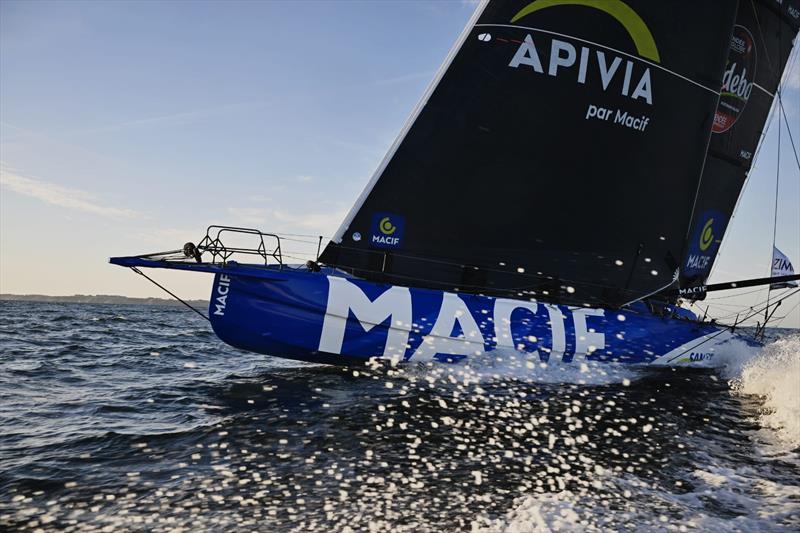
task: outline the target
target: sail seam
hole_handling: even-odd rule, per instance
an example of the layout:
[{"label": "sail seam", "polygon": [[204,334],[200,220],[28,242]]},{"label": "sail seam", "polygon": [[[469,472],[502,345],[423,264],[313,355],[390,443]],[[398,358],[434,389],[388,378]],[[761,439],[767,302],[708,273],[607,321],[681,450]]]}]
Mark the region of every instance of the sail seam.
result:
[{"label": "sail seam", "polygon": [[507,24],[497,24],[487,23],[485,24],[476,24],[475,27],[499,27],[530,30],[536,31],[556,36],[568,38],[588,44],[606,49],[645,63],[699,87],[719,96],[720,91],[712,89],[698,82],[656,63],[643,58],[639,56],[622,51],[612,47],[570,35],[539,28]]}]

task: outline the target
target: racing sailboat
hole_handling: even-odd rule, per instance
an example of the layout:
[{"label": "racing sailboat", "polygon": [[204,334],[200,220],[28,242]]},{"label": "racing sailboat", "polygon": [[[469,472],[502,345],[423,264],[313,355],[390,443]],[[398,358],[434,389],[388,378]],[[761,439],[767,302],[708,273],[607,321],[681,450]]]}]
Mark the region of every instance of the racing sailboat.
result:
[{"label": "racing sailboat", "polygon": [[[214,279],[207,318],[221,340],[245,350],[313,362],[349,364],[374,358],[402,361],[458,361],[502,347],[548,360],[667,364],[701,363],[732,343],[754,343],[735,328],[703,320],[679,305],[679,299],[701,299],[710,290],[794,281],[795,274],[711,286],[705,284],[748,173],[800,23],[800,0],[677,1],[667,4],[643,0],[491,0],[480,4],[392,147],[332,239],[305,265],[284,264],[280,236],[249,229],[211,225],[202,241],[172,252],[113,258],[110,262],[135,269],[150,267],[213,273]],[[253,239],[252,246],[231,245],[236,235]]]}]

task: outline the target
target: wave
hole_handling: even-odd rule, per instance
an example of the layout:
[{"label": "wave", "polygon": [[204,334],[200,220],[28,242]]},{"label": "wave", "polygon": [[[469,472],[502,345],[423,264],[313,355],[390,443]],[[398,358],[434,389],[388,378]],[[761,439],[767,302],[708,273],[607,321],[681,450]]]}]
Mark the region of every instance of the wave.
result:
[{"label": "wave", "polygon": [[112,322],[125,321],[129,320],[125,316],[121,315],[116,315],[114,316],[91,317],[90,321],[97,322]]},{"label": "wave", "polygon": [[733,469],[711,463],[703,469],[697,469],[671,487],[650,483],[627,474],[616,474],[600,468],[588,487],[557,492],[521,496],[505,516],[497,518],[480,517],[472,522],[472,531],[484,533],[494,532],[535,533],[557,531],[594,532],[627,529],[634,525],[641,530],[666,531],[793,531],[796,525],[796,504],[800,489],[792,484],[762,479],[756,471],[745,468]]},{"label": "wave", "polygon": [[777,340],[767,346],[755,357],[742,361],[741,367],[731,369],[737,374],[731,380],[732,390],[741,395],[753,395],[763,399],[763,406],[758,420],[762,426],[772,429],[780,442],[791,447],[800,447],[800,334],[794,334]]}]

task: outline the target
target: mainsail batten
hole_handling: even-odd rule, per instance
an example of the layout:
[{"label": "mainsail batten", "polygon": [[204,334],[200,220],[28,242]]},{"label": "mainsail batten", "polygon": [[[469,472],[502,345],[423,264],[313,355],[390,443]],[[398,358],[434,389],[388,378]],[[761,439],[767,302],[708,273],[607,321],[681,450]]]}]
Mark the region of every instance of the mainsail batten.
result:
[{"label": "mainsail batten", "polygon": [[[607,13],[609,5],[623,2],[553,2],[518,19],[514,17],[538,0],[486,3],[438,82],[427,95],[416,117],[319,260],[370,280],[443,289],[540,295],[564,301],[619,304],[642,297],[672,283],[680,261],[718,98],[712,87],[720,87],[736,5],[715,3],[679,2],[667,13],[652,1],[625,2],[643,22],[633,30]],[[638,45],[632,35],[645,31],[658,53]]]}]

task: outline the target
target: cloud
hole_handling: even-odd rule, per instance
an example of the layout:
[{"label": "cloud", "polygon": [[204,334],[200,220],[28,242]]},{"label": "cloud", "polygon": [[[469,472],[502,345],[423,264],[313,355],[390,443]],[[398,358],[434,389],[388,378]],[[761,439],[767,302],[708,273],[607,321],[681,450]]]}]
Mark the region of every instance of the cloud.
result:
[{"label": "cloud", "polygon": [[[306,212],[299,210],[293,211],[252,207],[230,207],[226,210],[231,218],[227,223],[246,227],[255,228],[268,233],[274,233],[280,236],[283,260],[289,262],[303,263],[317,258],[319,242],[317,236],[323,235],[322,245],[324,246],[337,229],[347,210],[337,207],[328,212]],[[222,240],[228,245],[240,245],[244,247],[254,247],[253,239],[232,234],[226,234]],[[264,239],[268,247],[275,243],[270,240]]]},{"label": "cloud", "polygon": [[311,212],[291,212],[283,210],[252,207],[230,207],[226,209],[231,219],[232,224],[258,228],[264,231],[269,231],[293,233],[302,232],[311,235],[332,235],[337,229],[345,214],[345,210],[337,209],[330,212],[319,213]]},{"label": "cloud", "polygon": [[407,74],[389,78],[374,81],[372,85],[389,85],[402,83],[424,79],[431,80],[436,72],[432,71],[425,71],[421,72]]},{"label": "cloud", "polygon": [[4,166],[0,166],[0,187],[16,193],[34,198],[48,204],[111,218],[139,218],[143,216],[136,211],[130,209],[113,207],[99,204],[89,193],[76,189],[69,188],[49,182],[20,175],[11,171]]},{"label": "cloud", "polygon": [[247,110],[256,107],[267,105],[269,102],[262,100],[257,101],[234,103],[215,106],[199,109],[172,113],[130,120],[108,125],[85,129],[75,130],[79,133],[92,133],[105,132],[142,126],[161,126],[187,123],[199,118],[202,118],[216,114],[241,110]]},{"label": "cloud", "polygon": [[197,243],[202,238],[204,229],[198,228],[191,229],[181,228],[166,228],[156,227],[141,230],[133,234],[132,238],[145,243],[149,245],[161,247],[160,249],[176,249],[180,247],[185,243],[190,241]]},{"label": "cloud", "polygon": [[267,211],[261,208],[247,207],[228,207],[227,212],[232,218],[234,224],[240,224],[246,226],[255,226],[257,227],[263,225],[267,219]]},{"label": "cloud", "polygon": [[322,213],[292,213],[276,210],[271,213],[273,218],[284,227],[296,228],[319,235],[332,235],[338,228],[345,215],[345,211],[338,211]]}]

